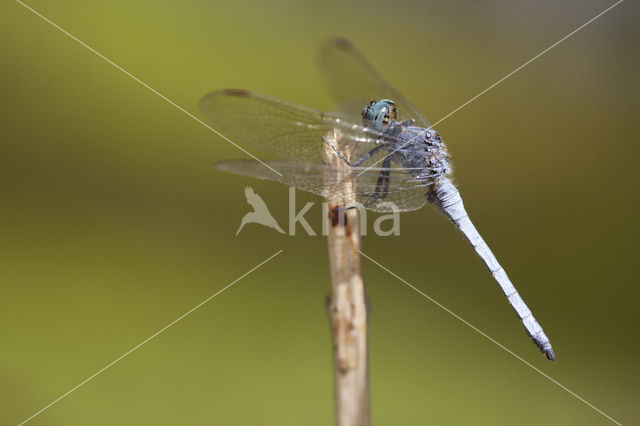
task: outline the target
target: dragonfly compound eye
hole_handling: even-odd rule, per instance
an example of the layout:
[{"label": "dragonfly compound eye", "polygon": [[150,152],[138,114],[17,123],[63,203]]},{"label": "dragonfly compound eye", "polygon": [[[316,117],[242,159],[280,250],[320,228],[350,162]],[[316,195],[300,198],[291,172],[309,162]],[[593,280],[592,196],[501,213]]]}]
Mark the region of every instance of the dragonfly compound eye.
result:
[{"label": "dragonfly compound eye", "polygon": [[372,106],[375,105],[375,101],[372,100],[372,101],[364,106],[362,110],[361,115],[364,120],[367,120],[367,118],[369,114],[369,112]]},{"label": "dragonfly compound eye", "polygon": [[362,109],[362,117],[367,125],[380,131],[384,130],[389,124],[391,122],[397,120],[397,107],[395,103],[388,99],[384,99],[377,101],[372,101]]}]

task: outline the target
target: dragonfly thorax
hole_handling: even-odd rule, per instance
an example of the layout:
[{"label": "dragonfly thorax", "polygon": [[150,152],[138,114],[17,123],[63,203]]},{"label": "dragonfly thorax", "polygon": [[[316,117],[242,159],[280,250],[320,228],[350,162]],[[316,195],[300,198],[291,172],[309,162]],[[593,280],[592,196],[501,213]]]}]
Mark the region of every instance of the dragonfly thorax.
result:
[{"label": "dragonfly thorax", "polygon": [[433,181],[450,173],[451,167],[447,150],[443,140],[436,131],[402,123],[392,122],[386,132],[395,135],[388,149],[393,160],[404,167],[416,178]]},{"label": "dragonfly thorax", "polygon": [[415,178],[425,182],[434,181],[450,172],[449,156],[443,141],[436,131],[430,128],[425,128],[414,126],[415,120],[412,119],[400,122],[396,121],[398,117],[398,110],[395,102],[389,99],[382,99],[377,101],[373,100],[362,109],[362,116],[365,126],[382,132],[389,158],[404,168]]},{"label": "dragonfly thorax", "polygon": [[387,99],[383,99],[378,101],[372,100],[369,104],[365,105],[362,111],[362,117],[366,124],[379,131],[383,131],[391,122],[397,120],[397,109],[396,104],[391,100]]}]

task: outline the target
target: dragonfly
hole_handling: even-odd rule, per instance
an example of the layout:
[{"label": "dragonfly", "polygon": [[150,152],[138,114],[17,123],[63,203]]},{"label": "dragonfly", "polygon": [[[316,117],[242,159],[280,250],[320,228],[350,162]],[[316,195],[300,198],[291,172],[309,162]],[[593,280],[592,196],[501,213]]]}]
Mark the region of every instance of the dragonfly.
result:
[{"label": "dragonfly", "polygon": [[[555,361],[555,356],[550,341],[467,214],[459,191],[451,180],[451,166],[448,152],[442,139],[418,108],[387,82],[347,39],[337,38],[325,42],[319,50],[318,62],[332,96],[339,108],[335,113],[321,111],[245,90],[229,89],[212,92],[203,97],[200,103],[201,113],[221,132],[239,142],[249,144],[273,155],[278,159],[264,162],[252,160],[228,160],[217,163],[218,169],[237,174],[277,182],[333,200],[353,199],[356,206],[379,212],[417,210],[429,203],[458,228],[483,262],[500,287],[528,335],[548,360]],[[326,161],[328,148],[339,160],[340,170]],[[345,185],[345,167],[352,185]]]}]

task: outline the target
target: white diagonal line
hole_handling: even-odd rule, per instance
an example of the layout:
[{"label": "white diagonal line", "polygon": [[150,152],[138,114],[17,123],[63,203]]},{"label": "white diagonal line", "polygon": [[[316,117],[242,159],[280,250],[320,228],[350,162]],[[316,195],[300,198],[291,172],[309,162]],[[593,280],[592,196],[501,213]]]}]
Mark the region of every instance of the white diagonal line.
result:
[{"label": "white diagonal line", "polygon": [[625,0],[620,0],[591,19],[544,50],[526,62],[521,65],[505,76],[458,107],[433,124],[435,126],[469,104],[514,74],[552,49],[587,26]]},{"label": "white diagonal line", "polygon": [[174,320],[160,329],[108,364],[57,398],[29,417],[21,422],[18,426],[23,425],[31,420],[73,392],[130,354],[135,351],[148,342],[205,304],[251,273],[265,264],[284,251],[281,249],[227,285],[178,317]]},{"label": "white diagonal line", "polygon": [[537,372],[550,381],[557,385],[564,390],[611,421],[621,426],[623,425],[574,392],[531,364],[515,353],[455,313],[431,297],[391,271],[387,268],[358,249],[359,253],[367,259],[396,278],[409,287],[466,325],[493,343],[513,356],[517,359]]},{"label": "white diagonal line", "polygon": [[514,74],[534,61],[581,30],[625,0],[620,0],[615,3],[568,34],[539,53],[535,56],[518,67],[461,105],[450,112],[430,126],[423,132],[415,136],[401,146],[377,161],[359,173],[358,176],[365,172],[399,150],[407,146],[417,138],[423,136],[429,130],[472,102],[498,85]]},{"label": "white diagonal line", "polygon": [[86,48],[99,57],[126,75],[182,112],[231,144],[280,176],[282,176],[282,174],[228,138],[212,127],[207,124],[185,109],[132,74],[93,48],[53,22],[20,0],[15,1],[42,19],[75,41]]}]

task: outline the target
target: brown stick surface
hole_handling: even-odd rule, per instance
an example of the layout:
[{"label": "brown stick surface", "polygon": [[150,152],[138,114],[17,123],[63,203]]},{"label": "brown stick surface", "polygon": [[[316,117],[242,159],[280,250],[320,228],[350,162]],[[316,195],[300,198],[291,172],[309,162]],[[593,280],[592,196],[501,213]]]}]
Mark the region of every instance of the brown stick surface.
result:
[{"label": "brown stick surface", "polygon": [[[327,169],[326,181],[335,182],[336,174],[340,177],[343,187],[342,195],[337,199],[332,196],[329,202],[328,228],[328,239],[332,286],[328,309],[333,341],[336,409],[336,421],[338,426],[370,426],[370,414],[367,339],[367,319],[364,286],[361,273],[359,219],[358,209],[340,210],[339,207],[355,206],[355,181],[352,176],[348,165],[338,157],[330,147],[325,148],[324,158]],[[327,136],[327,141],[337,147],[349,159],[349,147],[341,146],[339,135],[332,134]]]}]

